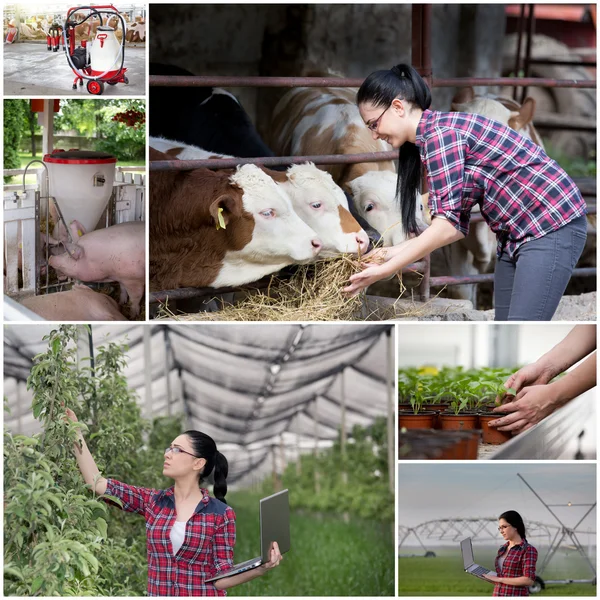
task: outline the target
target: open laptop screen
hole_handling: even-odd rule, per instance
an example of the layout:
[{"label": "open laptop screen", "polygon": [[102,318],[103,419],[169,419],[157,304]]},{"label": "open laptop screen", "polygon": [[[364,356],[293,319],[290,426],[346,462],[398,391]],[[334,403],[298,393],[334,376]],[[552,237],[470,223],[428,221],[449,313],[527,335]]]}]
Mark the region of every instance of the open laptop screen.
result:
[{"label": "open laptop screen", "polygon": [[465,570],[469,568],[474,562],[473,551],[472,547],[471,538],[467,538],[461,542],[461,549],[463,560]]}]

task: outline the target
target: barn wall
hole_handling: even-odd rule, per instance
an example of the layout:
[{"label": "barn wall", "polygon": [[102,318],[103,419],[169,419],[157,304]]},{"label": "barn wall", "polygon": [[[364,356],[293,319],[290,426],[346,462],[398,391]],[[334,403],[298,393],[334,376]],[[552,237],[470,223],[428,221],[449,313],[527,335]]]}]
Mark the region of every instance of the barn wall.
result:
[{"label": "barn wall", "polygon": [[[389,67],[399,62],[411,62],[411,4],[335,5],[326,4],[300,5],[151,5],[149,11],[151,39],[150,61],[172,63],[198,74],[231,75],[299,75],[309,67],[329,68],[351,77],[365,76],[374,70]],[[475,75],[500,76],[505,22],[503,5],[446,5],[433,5],[432,40],[433,75],[440,77]],[[272,109],[282,90],[240,88],[232,90],[261,129],[267,126]],[[453,93],[452,89],[435,89],[433,108],[448,109]]]}]

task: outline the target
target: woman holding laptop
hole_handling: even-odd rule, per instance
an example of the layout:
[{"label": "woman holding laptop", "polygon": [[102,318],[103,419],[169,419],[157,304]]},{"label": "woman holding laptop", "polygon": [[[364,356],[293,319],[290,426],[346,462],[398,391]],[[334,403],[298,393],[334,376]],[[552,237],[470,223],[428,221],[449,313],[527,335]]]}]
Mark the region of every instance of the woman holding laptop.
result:
[{"label": "woman holding laptop", "polygon": [[[236,533],[234,512],[226,503],[228,463],[226,459],[217,449],[214,440],[204,433],[190,430],[177,437],[165,451],[163,474],[175,480],[174,486],[164,491],[132,486],[101,475],[80,431],[74,449],[77,462],[85,481],[99,495],[112,496],[120,501],[123,510],[143,515],[146,521],[148,568],[148,596],[224,596],[226,589],[257,578],[278,565],[282,558],[277,543],[273,543],[269,562],[251,570],[210,583],[206,581],[233,566],[233,551]],[[214,471],[214,499],[200,484]],[[74,412],[67,408],[67,417],[76,422],[77,418]]]},{"label": "woman holding laptop", "polygon": [[495,562],[496,576],[486,575],[486,579],[495,583],[493,596],[529,596],[529,588],[535,581],[535,570],[538,554],[536,548],[527,542],[525,535],[525,526],[522,518],[518,512],[510,510],[499,516],[498,529],[506,542],[499,550]]}]

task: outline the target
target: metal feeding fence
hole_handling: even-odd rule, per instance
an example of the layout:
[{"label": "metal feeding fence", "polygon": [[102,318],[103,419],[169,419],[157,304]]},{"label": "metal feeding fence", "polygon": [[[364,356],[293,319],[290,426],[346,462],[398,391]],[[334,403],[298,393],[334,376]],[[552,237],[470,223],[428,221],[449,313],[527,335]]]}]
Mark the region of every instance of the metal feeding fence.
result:
[{"label": "metal feeding fence", "polygon": [[[524,95],[527,86],[536,86],[552,88],[596,88],[596,80],[557,79],[532,77],[500,77],[484,78],[472,77],[450,78],[433,78],[431,62],[431,37],[432,5],[416,4],[412,6],[412,64],[431,87],[488,86],[510,85],[516,89],[521,86]],[[360,154],[241,158],[194,160],[167,160],[150,162],[150,171],[183,171],[201,167],[212,168],[231,168],[245,164],[254,164],[270,167],[312,162],[317,165],[348,164],[395,160],[399,157],[396,151]],[[151,75],[149,79],[150,87],[207,87],[211,86],[260,87],[360,87],[363,78],[313,77],[214,76],[165,76]],[[493,282],[493,274],[430,277],[430,255],[422,259],[404,268],[402,273],[415,272],[423,275],[417,291],[421,300],[426,301],[430,298],[432,287]],[[225,294],[240,288],[213,289],[199,288],[181,288],[176,290],[167,290],[150,293],[150,304],[162,303],[168,298],[174,300]],[[596,179],[587,178],[575,180],[588,204],[588,214],[596,214]],[[529,72],[529,66],[536,61],[531,58],[531,38],[533,30],[533,5],[531,5],[527,23],[526,53],[523,64],[525,75]],[[519,72],[525,8],[523,4],[519,26],[516,72]],[[596,267],[574,269],[572,277],[596,277]],[[573,129],[569,124],[557,122],[551,127]],[[483,220],[482,216],[474,215],[470,221],[475,222]],[[258,282],[251,287],[266,287],[267,283]],[[557,64],[561,62],[545,60],[545,64]]]}]

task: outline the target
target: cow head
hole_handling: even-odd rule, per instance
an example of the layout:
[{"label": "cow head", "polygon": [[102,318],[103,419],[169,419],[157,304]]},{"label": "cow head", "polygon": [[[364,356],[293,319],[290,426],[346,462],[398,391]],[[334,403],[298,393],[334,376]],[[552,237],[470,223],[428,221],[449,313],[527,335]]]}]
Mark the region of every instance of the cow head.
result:
[{"label": "cow head", "polygon": [[[382,236],[384,246],[397,245],[407,239],[402,226],[401,210],[396,198],[397,175],[390,171],[370,171],[349,183],[357,213],[364,219]],[[420,194],[416,199],[416,216],[418,225],[424,227],[424,208],[422,204]]]},{"label": "cow head", "polygon": [[303,221],[316,232],[323,244],[321,256],[335,256],[341,253],[364,254],[368,248],[369,240],[367,235],[350,213],[346,196],[340,187],[335,184],[330,174],[318,168],[312,162],[300,165],[294,165],[288,169],[286,181],[281,184],[291,199],[294,209]]},{"label": "cow head", "polygon": [[255,165],[242,165],[229,178],[230,183],[242,190],[243,211],[251,214],[254,220],[254,228],[251,241],[241,251],[244,257],[254,262],[269,264],[279,263],[284,264],[309,262],[315,258],[321,250],[322,242],[308,225],[302,221],[294,210],[290,199],[284,191],[265,173]]}]

